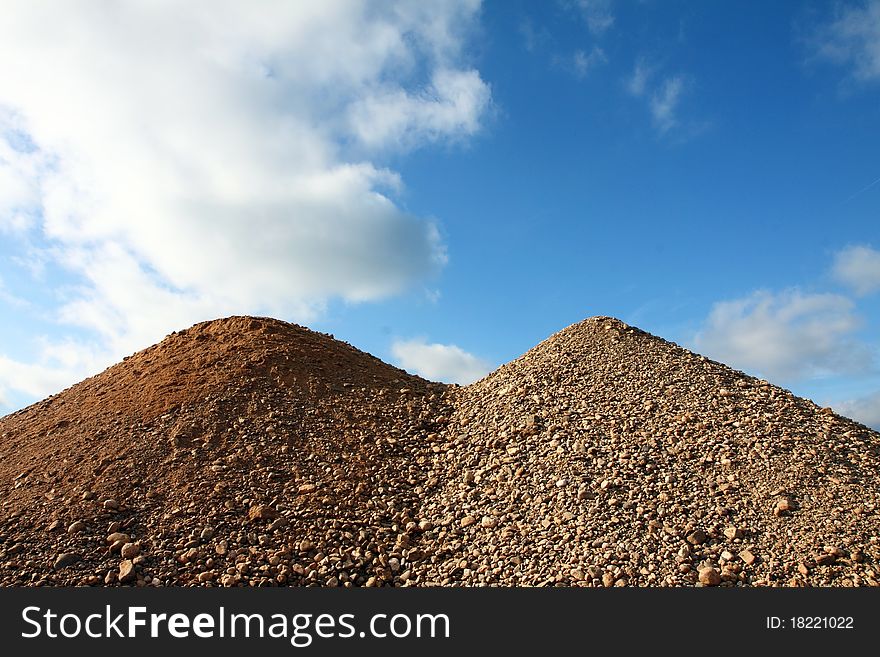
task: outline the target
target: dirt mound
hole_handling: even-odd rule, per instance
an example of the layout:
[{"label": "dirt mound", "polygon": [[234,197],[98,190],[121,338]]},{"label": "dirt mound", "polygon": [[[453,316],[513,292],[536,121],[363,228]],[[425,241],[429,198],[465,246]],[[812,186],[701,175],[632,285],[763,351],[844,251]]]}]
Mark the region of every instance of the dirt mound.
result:
[{"label": "dirt mound", "polygon": [[876,585],[880,545],[880,434],[784,391],[610,318],[598,316],[567,328],[483,380],[456,392],[448,449],[433,459],[434,475],[442,482],[422,513],[446,530],[440,549],[445,559],[416,570],[423,578],[449,584],[680,585],[730,583],[749,585]]},{"label": "dirt mound", "polygon": [[8,585],[102,584],[263,586],[268,585],[545,585],[612,586],[635,585],[877,585],[880,560],[880,434],[776,388],[610,318],[598,317],[570,326],[481,381],[462,388],[423,381],[328,336],[276,320],[239,317],[196,325],[39,404],[0,419],[0,583]]},{"label": "dirt mound", "polygon": [[[55,396],[0,420],[0,492],[3,498],[0,531],[0,582],[7,584],[112,583],[118,579],[141,583],[245,582],[254,585],[360,580],[361,584],[378,574],[373,554],[387,555],[403,534],[416,498],[417,464],[408,460],[407,444],[432,434],[432,419],[441,416],[443,386],[424,381],[327,336],[276,320],[238,317],[196,325]],[[71,565],[55,567],[61,554]]]}]

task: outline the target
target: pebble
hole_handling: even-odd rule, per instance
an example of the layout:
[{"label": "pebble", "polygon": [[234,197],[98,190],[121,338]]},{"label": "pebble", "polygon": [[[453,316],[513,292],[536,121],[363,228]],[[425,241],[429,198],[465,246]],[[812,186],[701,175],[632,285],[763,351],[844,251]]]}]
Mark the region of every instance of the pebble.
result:
[{"label": "pebble", "polygon": [[757,559],[755,555],[750,551],[748,550],[743,550],[738,555],[746,565],[750,566],[754,564]]},{"label": "pebble", "polygon": [[724,529],[724,536],[730,540],[742,539],[743,535],[743,531],[733,526],[730,526]]},{"label": "pebble", "polygon": [[248,517],[251,521],[255,520],[274,519],[280,516],[278,512],[270,506],[266,505],[257,505],[250,507],[248,513]]},{"label": "pebble", "polygon": [[297,490],[299,494],[308,494],[313,492],[317,490],[317,485],[311,483],[307,483],[299,486]]},{"label": "pebble", "polygon": [[465,516],[460,522],[460,526],[463,528],[469,527],[477,522],[476,518],[472,516]]},{"label": "pebble", "polygon": [[137,543],[133,543],[129,542],[122,545],[120,550],[120,554],[122,558],[127,559],[132,559],[140,554],[140,545]]},{"label": "pebble", "polygon": [[497,526],[498,522],[497,518],[490,516],[483,516],[481,520],[481,526],[484,528],[494,528]]},{"label": "pebble", "polygon": [[719,572],[713,567],[707,566],[699,569],[698,574],[699,582],[706,586],[718,586],[721,582],[721,577]]},{"label": "pebble", "polygon": [[707,534],[701,529],[697,529],[688,535],[686,540],[690,543],[694,545],[701,545],[706,542],[707,538]]},{"label": "pebble", "polygon": [[66,568],[82,560],[82,557],[79,553],[61,553],[56,559],[53,566],[55,570]]},{"label": "pebble", "polygon": [[86,523],[80,520],[75,522],[68,526],[67,531],[68,533],[72,534],[80,532],[86,530]]},{"label": "pebble", "polygon": [[284,517],[278,517],[268,526],[267,531],[273,531],[287,527],[290,524],[288,519]]},{"label": "pebble", "polygon": [[123,583],[127,583],[136,579],[136,570],[135,566],[131,560],[124,560],[119,564],[118,580]]},{"label": "pebble", "polygon": [[781,516],[790,513],[794,508],[792,502],[787,498],[783,498],[777,502],[773,513],[777,516]]},{"label": "pebble", "polygon": [[117,500],[111,498],[103,501],[102,507],[106,510],[118,510],[120,505]]},{"label": "pebble", "polygon": [[125,533],[119,532],[113,532],[107,536],[106,541],[108,543],[113,544],[121,542],[123,544],[130,542],[131,540],[129,535]]}]

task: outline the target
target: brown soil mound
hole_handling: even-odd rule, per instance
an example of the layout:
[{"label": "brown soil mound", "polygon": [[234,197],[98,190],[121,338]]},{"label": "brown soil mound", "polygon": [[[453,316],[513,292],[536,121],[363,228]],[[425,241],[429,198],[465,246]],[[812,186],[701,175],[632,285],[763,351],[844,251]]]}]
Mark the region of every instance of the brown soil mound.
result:
[{"label": "brown soil mound", "polygon": [[[235,317],[196,325],[53,397],[0,420],[0,490],[3,512],[0,527],[0,582],[7,584],[112,583],[120,578],[134,582],[287,584],[364,581],[384,572],[373,563],[373,555],[387,555],[405,534],[417,496],[418,464],[408,460],[407,444],[424,441],[441,413],[443,387],[412,376],[332,338],[278,320]],[[59,555],[69,555],[72,566],[54,567]]]},{"label": "brown soil mound", "polygon": [[0,419],[0,585],[128,584],[137,585],[594,585],[877,585],[880,562],[880,434],[764,382],[751,378],[610,318],[593,318],[567,328],[478,383],[462,388],[426,382],[324,335],[276,320],[239,317],[196,325],[41,403]]}]

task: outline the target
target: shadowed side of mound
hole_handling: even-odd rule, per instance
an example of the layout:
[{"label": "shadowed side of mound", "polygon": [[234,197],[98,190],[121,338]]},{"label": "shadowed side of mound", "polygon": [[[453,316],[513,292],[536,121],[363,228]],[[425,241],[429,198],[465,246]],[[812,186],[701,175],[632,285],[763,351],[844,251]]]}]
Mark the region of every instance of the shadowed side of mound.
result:
[{"label": "shadowed side of mound", "polygon": [[[131,581],[205,582],[228,575],[236,582],[315,582],[319,572],[305,568],[315,551],[305,551],[302,568],[293,569],[288,558],[283,572],[271,564],[273,553],[299,554],[301,545],[323,546],[325,556],[335,552],[346,536],[365,536],[351,545],[398,542],[398,529],[407,524],[421,475],[407,449],[423,449],[434,417],[443,416],[445,386],[414,377],[329,336],[277,320],[237,317],[197,324],[53,397],[0,420],[0,493],[4,498],[0,549],[11,559],[0,575],[4,583],[95,583],[130,577]],[[256,549],[262,554],[252,565],[269,568],[249,575],[236,570],[237,560]],[[119,575],[123,539],[138,546],[128,550],[130,559],[142,558],[130,573]],[[81,556],[74,564],[55,569],[55,560],[64,553]],[[24,555],[39,568],[19,568],[16,555]],[[124,535],[107,544],[110,534]]]}]

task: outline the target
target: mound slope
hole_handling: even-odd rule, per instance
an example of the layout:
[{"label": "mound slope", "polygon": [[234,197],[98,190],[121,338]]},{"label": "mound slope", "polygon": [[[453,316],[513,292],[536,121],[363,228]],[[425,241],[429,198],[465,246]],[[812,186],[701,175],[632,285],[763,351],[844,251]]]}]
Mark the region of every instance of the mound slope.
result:
[{"label": "mound slope", "polygon": [[567,328],[475,384],[463,388],[427,382],[322,334],[276,320],[238,317],[196,325],[41,403],[0,419],[0,583],[7,585],[405,585],[658,586],[877,585],[880,560],[880,434],[784,391],[610,318],[595,317]]},{"label": "mound slope", "polygon": [[423,512],[450,529],[451,537],[443,542],[444,562],[425,564],[424,577],[448,583],[643,585],[741,584],[746,585],[876,585],[880,550],[880,494],[880,434],[784,391],[608,317],[596,317],[566,328],[481,381],[456,391],[447,451],[436,456],[432,465],[441,484]]},{"label": "mound slope", "polygon": [[[376,575],[375,554],[387,560],[414,503],[417,472],[404,447],[410,442],[423,442],[440,410],[444,387],[409,375],[330,337],[276,320],[236,317],[196,325],[53,397],[0,420],[0,490],[3,512],[0,528],[3,584],[111,584],[120,579],[137,583],[306,584],[365,580]],[[60,555],[68,555],[69,566],[55,567]]]}]

